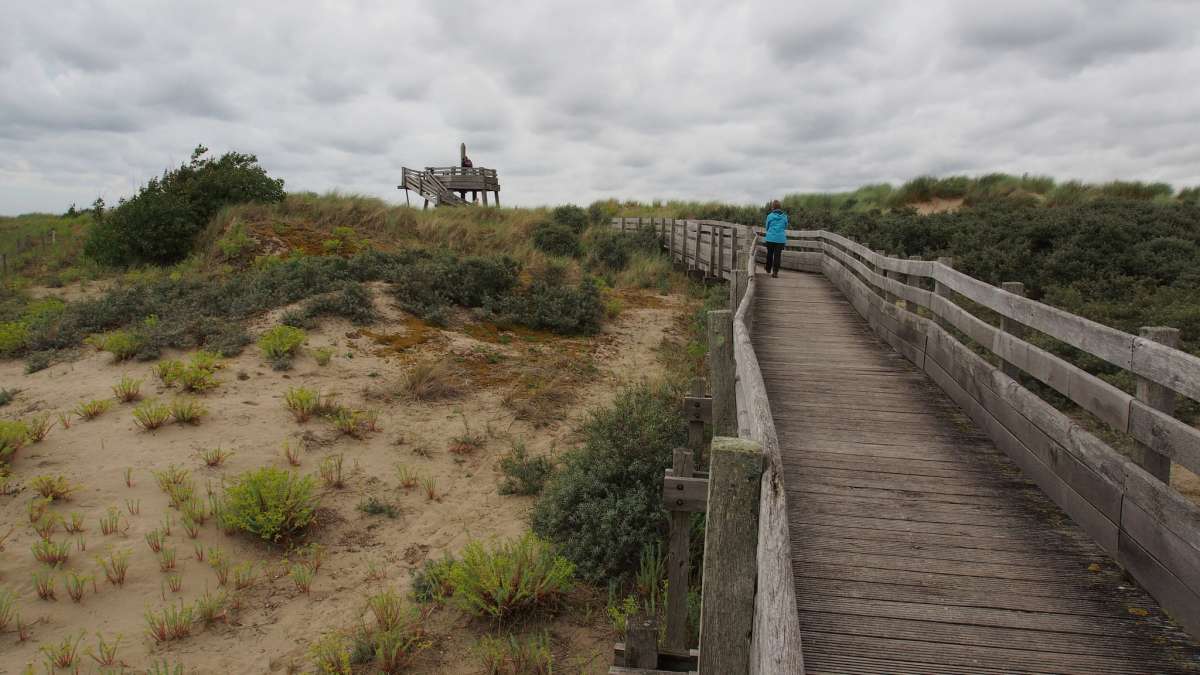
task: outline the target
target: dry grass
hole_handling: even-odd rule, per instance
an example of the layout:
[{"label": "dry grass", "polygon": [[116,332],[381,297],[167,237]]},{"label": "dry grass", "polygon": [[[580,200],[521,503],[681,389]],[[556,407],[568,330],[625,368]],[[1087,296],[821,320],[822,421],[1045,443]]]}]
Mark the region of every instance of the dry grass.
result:
[{"label": "dry grass", "polygon": [[426,402],[455,398],[464,392],[463,373],[451,363],[443,361],[426,361],[415,364],[402,378],[399,387],[399,392],[402,397],[410,400]]}]

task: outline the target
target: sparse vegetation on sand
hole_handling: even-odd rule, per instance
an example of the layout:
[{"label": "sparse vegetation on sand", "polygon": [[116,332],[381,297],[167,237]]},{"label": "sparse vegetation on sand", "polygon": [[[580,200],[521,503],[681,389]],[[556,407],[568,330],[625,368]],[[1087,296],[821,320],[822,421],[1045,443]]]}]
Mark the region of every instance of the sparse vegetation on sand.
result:
[{"label": "sparse vegetation on sand", "polygon": [[224,517],[231,526],[268,541],[275,541],[300,533],[313,522],[317,501],[312,478],[273,467],[264,467],[260,469],[241,474],[225,491]]}]

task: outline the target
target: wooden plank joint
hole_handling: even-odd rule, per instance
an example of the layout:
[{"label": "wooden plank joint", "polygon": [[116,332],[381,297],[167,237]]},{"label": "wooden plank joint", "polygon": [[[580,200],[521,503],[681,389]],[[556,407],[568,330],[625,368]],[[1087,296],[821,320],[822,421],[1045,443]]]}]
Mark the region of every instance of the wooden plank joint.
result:
[{"label": "wooden plank joint", "polygon": [[699,397],[690,396],[684,398],[683,413],[685,420],[689,422],[698,422],[710,423],[712,419],[712,398],[707,396]]}]

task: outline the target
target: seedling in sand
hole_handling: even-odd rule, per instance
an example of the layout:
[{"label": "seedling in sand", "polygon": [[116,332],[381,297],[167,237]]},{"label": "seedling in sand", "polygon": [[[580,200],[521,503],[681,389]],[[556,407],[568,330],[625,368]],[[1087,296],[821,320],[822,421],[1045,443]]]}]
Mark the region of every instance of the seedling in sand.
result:
[{"label": "seedling in sand", "polygon": [[167,574],[165,581],[166,586],[173,592],[176,593],[180,592],[182,585],[182,578],[180,574],[176,572],[172,572]]},{"label": "seedling in sand", "polygon": [[46,539],[42,539],[32,545],[31,549],[36,560],[51,567],[58,568],[66,563],[70,554],[70,546],[65,542],[56,542]]},{"label": "seedling in sand", "polygon": [[200,454],[201,458],[205,465],[211,468],[219,467],[235,453],[228,451],[220,447],[213,448],[202,450]]},{"label": "seedling in sand", "polygon": [[134,485],[132,478],[133,468],[126,468],[124,471],[124,479],[125,483],[128,488],[132,488]]},{"label": "seedling in sand", "polygon": [[414,488],[419,484],[420,480],[416,473],[408,467],[404,465],[397,465],[396,472],[400,487],[406,491]]},{"label": "seedling in sand", "polygon": [[196,561],[203,562],[205,559],[205,550],[203,544],[200,542],[194,542],[194,551],[193,556]]},{"label": "seedling in sand", "polygon": [[370,515],[385,515],[390,518],[394,519],[399,515],[399,511],[392,504],[379,500],[376,496],[371,496],[366,500],[361,502],[357,505],[358,510]]},{"label": "seedling in sand", "polygon": [[48,435],[54,424],[47,413],[32,418],[27,424],[29,441],[33,443],[38,443],[44,440]]},{"label": "seedling in sand", "polygon": [[104,637],[102,633],[97,632],[97,643],[95,651],[89,648],[86,653],[103,669],[118,666],[117,653],[122,641],[122,636],[118,635],[112,642],[107,641]]},{"label": "seedling in sand", "polygon": [[326,347],[324,348],[320,348],[314,351],[314,358],[319,366],[325,367],[330,361],[334,353],[332,349]]},{"label": "seedling in sand", "polygon": [[123,376],[121,380],[115,385],[112,388],[115,398],[122,402],[133,402],[141,399],[140,387],[143,381],[139,379],[134,379],[128,376]]},{"label": "seedling in sand", "polygon": [[297,422],[302,423],[306,422],[316,413],[320,400],[319,394],[312,390],[300,387],[290,388],[285,394],[285,405],[291,411]]},{"label": "seedling in sand", "polygon": [[161,551],[164,543],[165,537],[161,531],[156,529],[148,532],[144,535],[145,540],[151,551],[157,554]]},{"label": "seedling in sand", "polygon": [[44,601],[51,601],[56,600],[55,587],[55,578],[52,573],[44,570],[40,570],[32,574],[36,592],[39,598]]},{"label": "seedling in sand", "polygon": [[194,612],[193,608],[187,606],[180,600],[178,604],[165,606],[158,612],[147,611],[145,615],[148,628],[148,635],[157,642],[165,642],[184,638],[190,635]]},{"label": "seedling in sand", "polygon": [[28,641],[32,636],[32,626],[30,623],[23,621],[19,614],[15,617],[15,623],[17,634],[17,642],[22,643]]},{"label": "seedling in sand", "polygon": [[187,424],[194,425],[199,424],[201,417],[207,414],[207,410],[200,402],[193,398],[185,397],[181,397],[173,400],[170,406],[170,414],[177,424]]},{"label": "seedling in sand", "polygon": [[283,444],[283,454],[289,465],[296,467],[301,464],[298,450],[292,446],[289,442],[285,441]]},{"label": "seedling in sand", "polygon": [[440,501],[442,496],[438,491],[437,483],[435,479],[431,477],[422,480],[421,483],[428,501]]},{"label": "seedling in sand", "polygon": [[65,429],[70,429],[73,420],[70,413],[58,412],[57,417],[59,424]]},{"label": "seedling in sand", "polygon": [[81,552],[85,552],[87,550],[85,537],[80,533],[76,538],[76,545],[77,551]]},{"label": "seedling in sand", "polygon": [[94,579],[91,575],[81,575],[75,572],[69,572],[65,578],[64,583],[68,593],[73,602],[77,603],[81,602],[87,584],[91,582],[95,590]]},{"label": "seedling in sand", "polygon": [[84,636],[82,630],[79,635],[73,639],[69,636],[64,638],[61,643],[41,646],[39,649],[45,657],[48,669],[52,671],[59,669],[68,670],[75,669],[78,658],[78,647]]},{"label": "seedling in sand", "polygon": [[190,366],[202,370],[213,372],[224,367],[221,361],[220,355],[214,352],[205,350],[199,350],[190,357]]},{"label": "seedling in sand", "polygon": [[120,514],[116,507],[109,507],[105,515],[100,518],[100,529],[102,534],[107,536],[115,533],[120,529]]},{"label": "seedling in sand", "polygon": [[129,565],[130,551],[126,550],[110,552],[108,558],[97,558],[97,562],[101,566],[105,573],[106,578],[110,584],[118,586],[123,586],[125,582]]},{"label": "seedling in sand", "polygon": [[234,586],[235,590],[243,590],[252,586],[257,580],[257,572],[253,561],[248,561],[239,564],[232,569]]},{"label": "seedling in sand", "polygon": [[56,531],[61,519],[57,514],[53,513],[47,512],[32,526],[34,530],[42,540],[48,540]]},{"label": "seedling in sand", "polygon": [[194,539],[198,536],[198,526],[194,520],[186,515],[181,520],[181,525],[189,538]]},{"label": "seedling in sand", "polygon": [[148,400],[139,404],[134,408],[133,413],[135,424],[145,430],[149,431],[157,429],[164,425],[171,416],[172,412],[169,406],[153,400]]},{"label": "seedling in sand", "polygon": [[199,393],[201,394],[217,387],[220,383],[215,377],[212,371],[192,365],[183,369],[179,374],[176,379],[182,390],[186,392]]},{"label": "seedling in sand", "polygon": [[[204,525],[208,518],[208,512],[203,502],[195,497],[182,504],[181,510],[185,521],[191,521],[194,526]],[[189,536],[194,537],[189,530]]]},{"label": "seedling in sand", "polygon": [[171,535],[174,521],[170,514],[164,514],[161,529],[164,535],[169,536]]},{"label": "seedling in sand", "polygon": [[225,617],[228,600],[227,594],[223,592],[219,595],[214,596],[206,589],[203,595],[197,599],[195,607],[195,612],[199,620],[206,625],[210,625]]},{"label": "seedling in sand", "polygon": [[464,415],[464,430],[462,434],[451,438],[449,449],[451,453],[462,455],[471,454],[484,446],[486,442],[485,436],[471,431]]},{"label": "seedling in sand", "polygon": [[82,514],[78,512],[71,512],[69,516],[69,521],[64,520],[64,529],[67,533],[76,534],[87,531],[84,523],[84,518]]},{"label": "seedling in sand", "polygon": [[89,421],[94,419],[109,410],[113,402],[108,399],[96,399],[79,404],[74,411],[79,418]]},{"label": "seedling in sand", "polygon": [[303,330],[290,326],[280,325],[272,328],[263,333],[258,342],[259,348],[275,370],[286,370],[290,368],[292,360],[307,336]]},{"label": "seedling in sand", "polygon": [[185,367],[181,361],[172,359],[173,360],[165,360],[159,363],[154,367],[153,371],[156,376],[164,386],[170,387],[174,386]]},{"label": "seedling in sand", "polygon": [[54,476],[48,475],[40,475],[31,480],[30,486],[39,494],[44,498],[50,500],[67,499],[75,488],[70,483],[66,477],[61,475]]},{"label": "seedling in sand", "polygon": [[231,564],[221,556],[213,556],[210,550],[210,564],[214,571],[219,586],[224,587],[227,585],[231,568]]},{"label": "seedling in sand", "polygon": [[31,524],[36,523],[42,519],[47,514],[49,507],[52,502],[49,498],[32,498],[27,504],[27,515]]},{"label": "seedling in sand", "polygon": [[344,487],[343,468],[344,457],[342,454],[327,456],[322,462],[319,469],[321,478],[327,487],[336,488]]},{"label": "seedling in sand", "polygon": [[298,590],[307,595],[310,591],[314,575],[313,570],[307,566],[302,564],[296,564],[291,567],[290,575]]},{"label": "seedling in sand", "polygon": [[126,499],[125,503],[127,510],[130,515],[140,515],[140,499]]},{"label": "seedling in sand", "polygon": [[176,549],[173,547],[163,547],[159,553],[159,563],[160,571],[164,572],[168,572],[175,569],[176,565]]},{"label": "seedling in sand", "polygon": [[0,633],[3,633],[16,616],[14,605],[14,595],[8,590],[0,587]]}]

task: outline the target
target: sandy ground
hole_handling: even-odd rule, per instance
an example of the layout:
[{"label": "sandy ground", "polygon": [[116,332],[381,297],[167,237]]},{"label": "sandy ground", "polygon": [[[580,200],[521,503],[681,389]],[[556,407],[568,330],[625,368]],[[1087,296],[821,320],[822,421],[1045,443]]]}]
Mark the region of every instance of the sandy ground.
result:
[{"label": "sandy ground", "polygon": [[957,211],[962,207],[964,200],[961,198],[935,198],[925,202],[917,203],[912,205],[920,215],[926,215],[935,213],[950,212]]},{"label": "sandy ground", "polygon": [[[56,426],[44,442],[23,449],[13,462],[14,477],[23,484],[40,474],[63,474],[78,488],[68,501],[54,505],[56,513],[84,515],[86,551],[74,550],[64,570],[97,576],[96,593],[89,587],[81,603],[72,603],[59,579],[56,602],[38,600],[31,577],[36,565],[29,547],[37,540],[26,515],[32,489],[0,497],[0,536],[13,528],[0,559],[0,586],[14,591],[21,616],[33,624],[31,640],[19,643],[13,625],[0,635],[0,673],[21,673],[27,663],[42,664],[38,647],[87,631],[79,652],[87,670],[93,665],[82,653],[96,642],[96,632],[124,636],[119,658],[135,670],[163,658],[184,664],[188,673],[247,673],[308,671],[307,649],[322,633],[355,625],[367,594],[389,586],[407,594],[413,572],[428,558],[459,551],[468,541],[515,537],[526,531],[532,498],[498,495],[498,459],[519,439],[534,454],[557,453],[571,444],[571,436],[587,409],[611,397],[618,383],[660,374],[656,347],[677,328],[682,299],[656,296],[632,306],[593,340],[532,344],[520,339],[482,343],[460,332],[434,332],[432,341],[396,353],[346,323],[328,320],[310,334],[307,350],[287,373],[266,367],[256,346],[224,364],[220,387],[202,397],[210,413],[198,427],[171,425],[150,433],[133,425],[132,404],[119,404],[92,422],[77,420],[67,429]],[[210,520],[194,541],[187,537],[151,473],[175,465],[190,470],[200,490],[262,465],[287,466],[280,448],[285,441],[302,447],[300,472],[315,473],[323,456],[343,453],[349,477],[344,489],[323,489],[321,523],[310,538],[328,550],[310,595],[300,594],[283,572],[282,551],[241,536],[224,536]],[[492,352],[514,362],[572,349],[592,360],[597,369],[558,422],[539,428],[518,420],[504,404],[505,385],[473,388],[467,396],[444,403],[418,404],[370,399],[370,392],[396,382],[409,364],[422,356]],[[0,362],[0,386],[23,390],[0,414],[8,419],[69,410],[83,400],[112,397],[111,387],[124,375],[142,379],[145,396],[171,397],[151,373],[151,363],[110,363],[108,355],[88,351],[78,360],[25,376],[20,362]],[[234,561],[258,561],[259,581],[241,595],[241,608],[229,623],[196,630],[190,638],[157,646],[146,636],[144,611],[220,589],[210,565],[193,559],[193,543],[223,550]],[[583,595],[573,610],[546,625],[555,646],[557,672],[607,672],[613,638],[604,618],[603,599]],[[338,393],[344,406],[379,409],[381,431],[361,440],[338,436],[324,420],[297,424],[282,403],[287,387],[300,386]],[[480,669],[468,649],[487,627],[454,612],[445,611],[434,617],[435,643],[412,672],[473,673]],[[142,538],[168,517],[177,521],[167,544],[176,548],[183,587],[178,595],[165,589],[156,558]],[[121,588],[105,583],[95,557],[122,548],[132,552],[128,582]],[[436,481],[443,498],[430,502],[420,490],[402,491],[394,473],[398,463]],[[486,446],[464,458],[447,452],[448,439],[465,428],[487,434]],[[391,502],[401,510],[398,518],[360,513],[355,507],[369,495]],[[120,508],[126,532],[103,537],[97,523],[109,507]],[[234,452],[221,468],[205,468],[197,451],[217,446]],[[370,329],[379,334],[403,334],[407,325],[398,311],[387,308],[388,320]],[[317,366],[310,352],[327,345],[337,353],[328,366]],[[134,485],[127,488],[123,474],[131,467]]]}]

